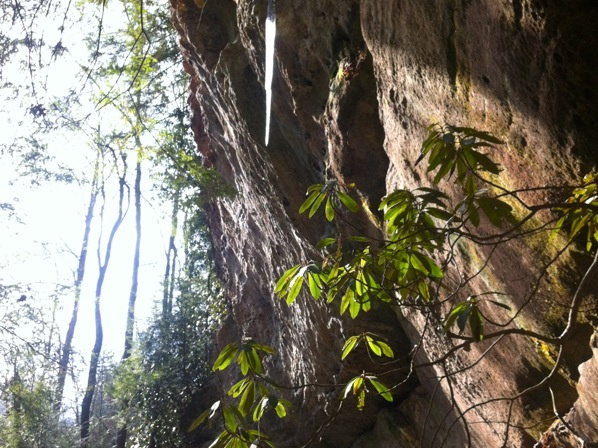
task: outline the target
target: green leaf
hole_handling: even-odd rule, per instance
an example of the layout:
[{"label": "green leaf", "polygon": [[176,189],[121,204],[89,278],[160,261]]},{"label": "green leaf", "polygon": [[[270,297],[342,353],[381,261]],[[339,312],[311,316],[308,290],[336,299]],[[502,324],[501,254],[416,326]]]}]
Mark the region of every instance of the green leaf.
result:
[{"label": "green leaf", "polygon": [[377,341],[382,350],[382,353],[386,356],[390,358],[394,358],[394,353],[390,346],[384,342],[380,341]]},{"label": "green leaf", "polygon": [[276,353],[276,350],[268,346],[259,344],[252,343],[251,346],[252,347],[257,350],[259,350],[269,354],[273,354]]},{"label": "green leaf", "polygon": [[208,418],[212,418],[216,411],[220,405],[220,401],[216,401],[211,407],[211,408],[204,411],[191,423],[187,429],[187,432],[190,433],[198,427]]},{"label": "green leaf", "polygon": [[343,347],[343,351],[342,353],[341,360],[344,360],[348,355],[358,344],[360,340],[361,336],[353,336],[349,338],[348,338],[345,343]]},{"label": "green leaf", "polygon": [[428,257],[424,255],[422,255],[423,258],[426,263],[427,268],[428,267],[430,274],[429,272],[430,277],[437,278],[435,279],[440,279],[444,277],[444,274],[441,269],[436,263],[435,261]]},{"label": "green leaf", "polygon": [[461,334],[464,331],[465,327],[471,313],[472,307],[471,303],[468,303],[462,313],[458,316],[457,321],[458,326]]},{"label": "green leaf", "polygon": [[239,351],[238,347],[236,343],[229,344],[221,351],[212,368],[212,371],[223,370],[229,366],[232,361]]},{"label": "green leaf", "polygon": [[251,370],[258,374],[260,374],[262,370],[262,367],[261,362],[259,356],[257,352],[254,348],[251,348],[251,349],[247,351],[247,359],[250,366]]},{"label": "green leaf", "polygon": [[497,301],[491,300],[487,300],[492,303],[509,311],[511,311],[511,308],[507,305]]},{"label": "green leaf", "polygon": [[417,253],[416,252],[412,252],[409,259],[411,265],[414,269],[423,273],[426,275],[430,274],[429,273],[428,269],[427,269],[419,258]]},{"label": "green leaf", "polygon": [[430,154],[428,165],[427,172],[430,172],[437,168],[439,164],[443,163],[446,159],[446,154],[443,150],[443,146],[441,143],[437,143],[433,148]]},{"label": "green leaf", "polygon": [[250,381],[249,385],[245,390],[243,394],[239,403],[239,410],[241,414],[245,417],[249,412],[254,403],[255,399],[255,381]]},{"label": "green leaf", "polygon": [[[365,312],[368,312],[371,308],[371,300],[369,300],[369,296],[365,296],[364,295],[364,299],[361,302],[361,310]],[[365,298],[367,297],[367,299]]]},{"label": "green leaf", "polygon": [[279,279],[277,283],[274,291],[275,293],[279,293],[283,290],[290,280],[292,276],[294,276],[301,266],[300,264],[294,266],[285,272],[281,278]]},{"label": "green leaf", "polygon": [[352,391],[354,382],[358,380],[361,377],[356,377],[349,381],[345,387],[341,396],[341,399],[344,400],[349,394]]},{"label": "green leaf", "polygon": [[327,202],[326,200],[325,213],[326,219],[330,222],[334,219],[335,213],[332,202],[332,198],[328,196]]},{"label": "green leaf", "polygon": [[286,417],[287,414],[286,409],[283,403],[281,402],[280,402],[276,405],[275,410],[275,411],[280,419]]},{"label": "green leaf", "polygon": [[471,310],[469,321],[472,334],[473,338],[478,341],[482,341],[484,336],[483,333],[483,319],[481,313],[475,305],[472,305]]},{"label": "green leaf", "polygon": [[451,213],[445,210],[437,208],[427,208],[426,211],[427,213],[435,218],[440,219],[446,221],[448,221],[454,217],[455,216]]},{"label": "green leaf", "polygon": [[320,193],[318,192],[320,191],[315,191],[308,195],[307,199],[303,202],[299,209],[299,213],[301,214],[303,213],[312,206],[314,202],[317,198]]},{"label": "green leaf", "polygon": [[231,447],[230,443],[232,439],[233,435],[226,430],[222,432],[221,432],[216,439],[208,448],[227,448]]},{"label": "green leaf", "polygon": [[205,421],[210,413],[209,409],[201,413],[198,418],[195,419],[188,428],[187,431],[189,433],[196,429],[199,426]]},{"label": "green leaf", "polygon": [[359,393],[358,396],[358,400],[357,409],[361,411],[362,410],[364,409],[365,405],[365,401],[366,393],[365,388],[362,388]]},{"label": "green leaf", "polygon": [[353,298],[350,302],[349,305],[349,312],[352,319],[355,319],[359,313],[361,309],[361,304],[358,302]]},{"label": "green leaf", "polygon": [[321,297],[322,291],[322,284],[319,276],[320,275],[309,272],[308,275],[308,283],[311,295],[317,300]]},{"label": "green leaf", "polygon": [[572,221],[571,228],[569,232],[569,240],[572,240],[588,223],[593,217],[590,213],[585,213],[578,218]]},{"label": "green leaf", "polygon": [[250,365],[246,351],[242,350],[239,355],[238,362],[240,366],[242,374],[247,376],[247,374],[250,369]]},{"label": "green leaf", "polygon": [[464,161],[460,158],[459,157],[456,161],[457,173],[457,182],[462,184],[468,172],[468,167]]},{"label": "green leaf", "polygon": [[352,390],[353,394],[357,394],[363,387],[363,379],[360,375],[360,377],[357,377],[353,382],[352,386]]},{"label": "green leaf", "polygon": [[353,303],[354,292],[351,288],[347,288],[344,295],[343,296],[341,301],[340,314],[342,315],[349,307],[351,303],[352,301]]},{"label": "green leaf", "polygon": [[301,289],[304,279],[305,278],[301,275],[297,275],[292,281],[291,283],[289,292],[286,301],[288,305],[290,305],[294,302],[298,295]]},{"label": "green leaf", "polygon": [[377,391],[386,401],[391,402],[393,401],[393,398],[387,387],[379,381],[376,377],[368,376],[367,378]]},{"label": "green leaf", "polygon": [[324,200],[327,196],[325,193],[318,193],[316,198],[311,206],[309,214],[308,213],[309,218],[312,218],[319,208]]},{"label": "green leaf", "polygon": [[358,205],[350,196],[343,192],[339,191],[337,191],[337,195],[340,200],[346,208],[355,213],[359,210],[359,206]]},{"label": "green leaf", "polygon": [[381,348],[375,340],[369,336],[366,336],[366,340],[368,345],[372,351],[375,355],[380,356],[382,355],[382,350]]},{"label": "green leaf", "polygon": [[474,196],[476,193],[476,185],[474,177],[474,176],[469,175],[466,179],[464,186],[464,190],[466,195],[469,196]]},{"label": "green leaf", "polygon": [[317,243],[316,248],[321,249],[325,247],[329,246],[337,242],[337,240],[338,239],[329,237],[321,240]]},{"label": "green leaf", "polygon": [[265,397],[262,397],[258,404],[255,408],[252,417],[254,422],[256,422],[260,420],[269,404],[269,400],[267,396],[263,396]]},{"label": "green leaf", "polygon": [[347,240],[359,242],[364,243],[369,243],[372,241],[369,238],[361,236],[350,236],[346,238]]},{"label": "green leaf", "polygon": [[448,160],[442,164],[439,170],[436,174],[433,180],[433,184],[438,184],[449,172],[450,171],[454,168],[454,161],[449,159],[450,160]]},{"label": "green leaf", "polygon": [[427,282],[422,279],[418,283],[418,290],[421,296],[426,303],[429,303],[431,299],[429,289],[427,283]]},{"label": "green leaf", "polygon": [[238,426],[237,422],[235,418],[235,414],[228,408],[231,406],[225,406],[223,409],[223,415],[226,427],[232,432],[236,431]]},{"label": "green leaf", "polygon": [[455,305],[446,318],[443,326],[446,332],[450,329],[458,317],[470,306],[470,302],[461,302]]},{"label": "green leaf", "polygon": [[230,396],[234,398],[235,398],[242,394],[247,387],[251,381],[251,379],[249,378],[244,378],[238,382],[229,389],[228,394]]}]

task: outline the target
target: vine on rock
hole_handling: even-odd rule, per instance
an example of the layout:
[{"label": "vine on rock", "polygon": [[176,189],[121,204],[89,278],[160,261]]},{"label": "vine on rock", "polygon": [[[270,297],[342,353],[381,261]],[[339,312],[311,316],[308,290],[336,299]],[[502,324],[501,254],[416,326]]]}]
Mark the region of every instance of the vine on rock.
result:
[{"label": "vine on rock", "polygon": [[[559,352],[577,322],[581,301],[587,293],[586,279],[596,275],[598,267],[595,257],[570,304],[567,328],[560,336],[545,335],[513,326],[514,317],[499,325],[487,318],[487,306],[511,310],[511,306],[499,299],[506,293],[499,291],[472,292],[465,300],[455,301],[467,293],[473,279],[487,268],[487,262],[473,275],[458,282],[448,279],[450,270],[459,270],[454,249],[463,242],[494,248],[511,240],[545,232],[547,239],[555,239],[560,231],[567,233],[567,241],[556,257],[561,256],[570,245],[582,240],[588,252],[598,240],[598,185],[594,175],[587,174],[580,185],[573,187],[540,187],[533,189],[510,191],[494,182],[502,170],[490,154],[503,142],[491,134],[471,128],[434,124],[428,128],[429,136],[424,142],[416,165],[427,159],[427,172],[433,175],[433,188],[422,187],[411,190],[397,190],[383,198],[379,208],[383,219],[384,239],[363,235],[346,235],[339,223],[351,223],[348,213],[357,213],[360,208],[350,194],[355,185],[343,185],[334,181],[309,187],[306,198],[299,211],[312,217],[323,207],[326,220],[337,223],[338,235],[324,239],[316,246],[323,251],[321,259],[295,265],[286,271],[275,285],[274,293],[290,305],[294,303],[306,283],[313,300],[340,301],[339,312],[354,319],[381,303],[397,307],[410,307],[435,318],[448,336],[459,342],[439,359],[425,365],[440,363],[455,351],[482,340],[497,339],[508,334],[520,334],[557,346]],[[292,403],[280,398],[280,386],[263,374],[262,355],[273,355],[274,350],[249,339],[224,347],[213,367],[214,371],[227,369],[236,360],[243,378],[230,388],[227,398],[202,413],[189,428],[191,432],[205,421],[219,419],[224,422],[224,429],[210,447],[215,448],[250,448],[275,445],[267,435],[252,427],[250,420],[257,423],[270,410],[283,419]],[[396,385],[386,385],[375,375],[365,371],[341,385],[341,406],[350,395],[357,399],[357,409],[364,409],[367,396],[379,396],[390,402]],[[346,338],[340,357],[343,361],[362,343],[374,357],[393,359],[396,355],[383,337],[369,331]],[[523,196],[529,190],[571,191],[570,197],[562,203],[527,204]],[[450,181],[459,188],[451,197],[437,187],[443,181]],[[532,218],[542,211],[551,211],[539,226]],[[558,371],[560,354],[550,373],[541,383]],[[511,422],[506,421],[504,438],[506,443]],[[465,414],[474,407],[460,412],[460,418],[465,421]],[[424,365],[412,365],[410,374]],[[517,397],[504,398],[512,403]],[[562,216],[557,220],[553,218],[557,212]]]}]

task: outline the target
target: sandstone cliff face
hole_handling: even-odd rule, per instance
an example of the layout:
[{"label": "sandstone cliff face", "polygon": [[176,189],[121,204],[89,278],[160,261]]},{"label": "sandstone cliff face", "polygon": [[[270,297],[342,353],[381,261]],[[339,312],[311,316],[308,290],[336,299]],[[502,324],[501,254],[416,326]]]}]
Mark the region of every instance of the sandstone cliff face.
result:
[{"label": "sandstone cliff face", "polygon": [[[277,0],[276,62],[270,144],[264,148],[264,26],[267,4],[261,0],[171,0],[173,21],[179,33],[186,70],[191,78],[191,103],[196,141],[207,166],[216,168],[238,191],[238,197],[209,205],[209,214],[221,277],[227,285],[231,314],[220,335],[220,345],[248,336],[279,351],[268,372],[283,385],[326,384],[295,389],[287,396],[296,404],[291,416],[281,422],[264,422],[280,447],[311,446],[333,447],[462,446],[532,446],[543,426],[538,421],[554,418],[549,391],[544,385],[519,398],[519,392],[535,384],[548,372],[546,350],[528,338],[509,336],[496,344],[486,342],[456,353],[443,364],[418,371],[417,378],[398,389],[393,407],[372,400],[363,413],[345,409],[335,418],[339,389],[330,386],[358,373],[368,358],[342,364],[338,355],[345,339],[376,321],[376,332],[388,338],[399,357],[407,357],[417,343],[416,362],[436,360],[454,343],[416,312],[378,309],[362,321],[346,322],[323,304],[302,296],[293,308],[273,297],[273,285],[286,268],[314,257],[314,244],[330,231],[322,220],[308,220],[296,213],[308,185],[333,179],[355,183],[374,211],[383,195],[396,189],[431,185],[427,174],[414,166],[427,126],[434,121],[468,125],[491,131],[506,141],[499,158],[505,169],[504,183],[511,188],[567,183],[591,169],[597,160],[593,147],[598,139],[598,75],[589,68],[598,66],[598,8],[593,1],[493,0]],[[492,253],[463,247],[463,256],[472,272],[489,257],[490,269],[476,287],[507,292],[513,308],[525,305],[514,324],[524,328],[551,331],[546,319],[555,304],[569,304],[570,285],[577,283],[589,261],[582,259],[570,271],[550,272],[540,286],[536,301],[526,305],[531,282],[537,275],[541,243],[529,241],[508,246]],[[582,428],[598,426],[594,406],[598,384],[590,368],[582,369],[580,395],[570,422]],[[573,387],[561,370],[550,381],[560,413],[565,414],[577,398]],[[591,355],[587,344],[590,332],[581,328],[565,363],[574,379],[577,365]],[[365,218],[357,224],[371,234],[377,231]],[[345,78],[336,77],[340,65],[352,68]],[[589,443],[597,434],[580,428]],[[500,309],[489,317],[504,322]],[[532,192],[529,200],[548,200]],[[588,309],[597,305],[589,298]]]}]

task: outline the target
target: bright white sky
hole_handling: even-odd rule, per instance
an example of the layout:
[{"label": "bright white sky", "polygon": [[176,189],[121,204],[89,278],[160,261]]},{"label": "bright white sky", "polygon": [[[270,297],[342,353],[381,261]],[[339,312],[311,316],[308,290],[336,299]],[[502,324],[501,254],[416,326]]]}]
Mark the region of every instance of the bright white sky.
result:
[{"label": "bright white sky", "polygon": [[[28,297],[26,304],[16,304],[17,294],[11,306],[39,305],[50,300],[57,285],[72,285],[77,266],[84,226],[84,216],[89,198],[89,184],[64,184],[49,182],[37,187],[31,186],[28,179],[18,177],[14,159],[8,154],[0,154],[0,203],[13,203],[17,220],[0,210],[0,284],[15,284],[30,285],[32,291],[23,291]],[[169,205],[163,206],[151,190],[149,175],[146,169],[143,180],[141,265],[137,307],[138,322],[143,322],[149,315],[155,300],[161,297],[162,289],[161,285],[166,261],[165,251],[170,230]],[[116,237],[102,297],[102,311],[104,326],[104,354],[112,352],[119,359],[123,350],[126,313],[131,282],[134,240],[134,208],[132,202],[128,214]],[[62,43],[69,50],[40,73],[47,78],[48,94],[39,88],[37,94],[40,101],[54,95],[59,96],[81,82],[77,62],[86,63],[87,53],[82,38],[83,31],[70,29],[62,35]],[[88,360],[94,336],[93,305],[98,269],[96,252],[99,228],[98,214],[101,204],[98,200],[90,243],[78,325],[74,341],[78,356]],[[50,143],[48,149],[58,162],[71,168],[81,181],[89,182],[94,151],[90,147],[89,139],[81,133],[56,132],[47,136]],[[18,104],[32,100],[19,98],[12,108],[3,107],[0,111],[0,144],[7,144],[30,130],[32,117],[25,109],[31,104]],[[106,218],[103,241],[105,245],[112,223],[116,205],[116,179],[108,179]],[[60,299],[60,337],[63,341],[72,309],[72,294]],[[26,80],[28,76],[23,67],[13,64],[2,67],[2,79]],[[50,19],[43,28],[45,42],[51,46],[60,39],[57,22]],[[2,32],[20,39],[19,29],[3,21]],[[132,161],[128,180],[132,188],[134,177]],[[108,29],[110,14],[106,13],[104,26]]]}]

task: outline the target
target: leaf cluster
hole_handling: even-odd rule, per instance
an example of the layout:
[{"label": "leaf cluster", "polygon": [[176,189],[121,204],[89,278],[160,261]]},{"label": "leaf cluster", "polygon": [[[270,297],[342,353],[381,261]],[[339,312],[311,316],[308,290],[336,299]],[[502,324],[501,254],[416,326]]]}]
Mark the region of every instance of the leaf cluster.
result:
[{"label": "leaf cluster", "polygon": [[201,413],[188,428],[188,432],[192,432],[206,421],[220,417],[224,423],[224,429],[210,446],[214,448],[245,448],[262,446],[274,448],[274,445],[267,435],[258,430],[251,429],[247,418],[250,414],[253,422],[259,422],[268,410],[272,410],[280,418],[286,417],[287,410],[292,404],[287,400],[282,398],[271,388],[271,384],[262,377],[262,364],[260,353],[267,354],[275,354],[274,350],[270,347],[256,343],[249,338],[238,343],[232,343],[225,346],[214,363],[212,370],[217,371],[226,370],[235,360],[244,377],[229,389],[228,396],[236,401],[223,402],[220,400],[214,403],[211,408]]},{"label": "leaf cluster", "polygon": [[[339,314],[347,313],[353,319],[377,306],[391,305],[416,308],[424,313],[433,313],[450,336],[455,323],[467,343],[484,341],[486,323],[494,324],[484,314],[484,306],[495,306],[510,312],[510,306],[494,298],[504,293],[492,291],[469,295],[466,300],[455,303],[453,298],[464,291],[463,284],[443,298],[443,291],[448,291],[447,272],[454,260],[452,252],[457,241],[465,239],[475,244],[489,240],[499,245],[507,239],[522,237],[521,227],[540,208],[527,206],[518,195],[494,184],[489,178],[498,176],[502,168],[491,158],[491,151],[502,142],[491,134],[471,128],[435,124],[428,128],[429,136],[424,142],[417,164],[428,158],[427,173],[433,173],[433,188],[421,187],[411,190],[397,190],[383,198],[380,205],[385,231],[383,240],[361,235],[343,235],[325,238],[316,246],[323,251],[321,261],[310,260],[296,265],[285,271],[275,285],[274,293],[290,305],[295,303],[306,285],[314,300],[324,299],[330,303],[340,298]],[[248,346],[231,344],[222,351],[214,367],[217,371],[225,368],[236,359],[244,375],[254,373],[234,385],[229,394],[240,399],[240,404],[226,412],[245,417],[253,407],[254,420],[259,420],[265,403],[282,417],[287,412],[278,408],[279,401],[271,402],[271,398],[256,379],[261,377],[262,366],[257,351],[261,347],[253,342]],[[588,251],[598,239],[598,187],[594,176],[588,175],[563,206],[557,207],[544,206],[562,214],[553,233],[567,227],[569,240],[584,233]],[[350,195],[351,186],[346,187],[332,181],[308,187],[306,199],[298,210],[311,218],[322,209],[327,222],[360,211],[357,203]],[[384,385],[377,376],[364,371],[346,384],[341,394],[341,402],[350,396],[356,397],[358,410],[364,409],[367,393],[374,392],[387,401],[393,401],[392,389]],[[340,358],[344,360],[361,345],[365,346],[371,358],[394,358],[393,350],[383,337],[368,332],[346,338]],[[442,181],[452,180],[460,192],[453,201],[435,186]],[[515,200],[527,207],[531,213],[521,221],[515,218],[509,199]],[[475,233],[484,220],[490,228],[502,229],[496,236]],[[437,315],[437,310],[447,308],[442,304],[454,302],[445,317]],[[226,440],[230,440],[237,426],[227,423]],[[213,410],[200,415],[201,422],[213,414]],[[259,393],[258,405],[252,404]]]}]

